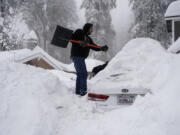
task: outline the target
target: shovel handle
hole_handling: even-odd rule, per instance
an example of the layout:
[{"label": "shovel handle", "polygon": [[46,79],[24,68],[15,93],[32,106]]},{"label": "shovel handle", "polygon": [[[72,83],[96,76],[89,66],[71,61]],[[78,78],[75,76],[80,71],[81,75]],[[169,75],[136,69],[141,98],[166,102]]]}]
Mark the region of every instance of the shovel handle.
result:
[{"label": "shovel handle", "polygon": [[[87,47],[88,46],[96,48],[102,48],[99,46],[87,43]],[[75,43],[81,44],[82,42],[81,41],[71,40],[70,41],[70,42]]]}]

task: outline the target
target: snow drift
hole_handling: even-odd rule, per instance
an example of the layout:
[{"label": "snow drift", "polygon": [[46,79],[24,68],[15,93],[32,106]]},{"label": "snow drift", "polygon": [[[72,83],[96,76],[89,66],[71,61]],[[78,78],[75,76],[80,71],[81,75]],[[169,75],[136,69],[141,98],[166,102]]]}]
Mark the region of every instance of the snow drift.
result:
[{"label": "snow drift", "polygon": [[[81,115],[79,116],[69,116],[73,121],[66,125],[63,129],[63,135],[78,134],[93,135],[107,135],[105,134],[117,135],[121,134],[126,135],[170,135],[179,135],[180,131],[179,127],[180,121],[180,116],[179,118],[180,110],[179,99],[180,93],[179,88],[180,90],[179,82],[180,68],[179,55],[173,55],[166,52],[161,46],[158,42],[150,39],[136,39],[129,42],[117,56],[113,59],[109,65],[98,77],[102,76],[106,73],[105,77],[109,73],[114,71],[118,71],[119,68],[124,69],[124,67],[127,67],[135,72],[136,71],[140,73],[133,74],[134,80],[135,81],[139,79],[137,75],[146,80],[142,82],[138,81],[136,82],[141,83],[147,83],[153,92],[152,94],[149,94],[144,97],[138,97],[134,104],[128,107],[122,108],[101,114],[94,114],[89,111],[89,115],[84,118],[80,117],[88,112],[82,112],[81,109],[77,110]],[[109,87],[108,86],[107,82],[104,81],[103,88]],[[63,118],[63,122],[68,123],[69,119]],[[113,67],[113,63],[117,65]],[[146,75],[149,81],[147,82]],[[119,63],[123,61],[123,64]],[[114,87],[114,83],[110,84],[113,85]],[[67,129],[71,129],[70,131]]]},{"label": "snow drift", "polygon": [[[94,80],[92,80],[93,87],[91,89],[95,90],[98,89],[104,89],[104,83],[108,85],[105,88],[106,89],[108,90],[116,88],[117,89],[122,87],[133,88],[148,88],[149,90],[151,84],[157,73],[159,69],[159,62],[163,60],[166,54],[165,50],[161,45],[160,43],[154,40],[145,38],[138,38],[132,40],[128,42],[116,56],[110,61],[108,65],[105,69],[104,71],[100,72]],[[94,84],[95,82],[99,82],[95,85]],[[117,74],[117,77],[110,77],[112,76],[116,76]]]},{"label": "snow drift", "polygon": [[[179,103],[180,91],[179,79],[180,73],[180,55],[171,54],[165,51],[158,42],[150,39],[136,39],[129,42],[109,64],[107,68],[96,77],[105,77],[112,72],[115,73],[126,71],[124,72],[133,71],[127,76],[131,77],[133,85],[141,85],[150,87],[153,93],[154,94],[149,94],[144,97],[138,97],[133,105],[102,113],[96,113],[94,110],[94,106],[93,102],[87,101],[86,97],[80,98],[67,91],[74,88],[74,80],[67,79],[69,76],[65,73],[59,72],[55,72],[60,79],[58,79],[50,73],[45,70],[25,65],[2,61],[0,68],[0,118],[0,135],[52,135],[121,135],[179,135],[180,131],[179,127],[180,123],[180,107]],[[115,85],[111,80],[109,84],[104,83],[104,88],[107,85]]]},{"label": "snow drift", "polygon": [[29,66],[15,63],[3,62],[0,67],[0,96],[0,120],[1,118],[0,125],[0,135],[37,135],[41,134],[46,135],[54,134],[53,131],[56,126],[57,122],[57,113],[55,105],[52,96],[55,92],[63,94],[64,89],[65,91],[65,86],[59,82],[57,78],[46,71],[42,69]]},{"label": "snow drift", "polygon": [[[166,52],[161,46],[158,42],[150,39],[136,39],[129,42],[121,52],[112,60],[107,69],[100,73],[97,77],[105,76],[113,70],[118,72],[118,68],[122,66],[127,67],[141,73],[146,73],[141,75],[147,76],[150,81],[147,85],[152,89],[153,93],[149,94],[144,97],[138,97],[134,104],[131,106],[121,108],[108,112],[100,113],[95,113],[91,112],[83,101],[83,107],[78,108],[74,108],[73,105],[69,109],[63,110],[64,114],[70,114],[68,115],[62,115],[65,117],[61,117],[61,122],[66,123],[59,126],[58,133],[64,135],[69,135],[73,134],[77,135],[81,134],[86,135],[104,135],[108,134],[113,135],[155,135],[179,135],[180,131],[179,129],[180,119],[179,115],[180,113],[179,97],[180,95],[179,88],[180,90],[179,82],[180,68],[179,55],[173,55]],[[113,67],[113,63],[117,63],[121,60],[124,64]],[[105,81],[102,88],[106,88],[111,83],[107,84]],[[135,73],[134,76],[134,80],[138,79],[136,75],[140,75]],[[115,85],[112,82],[111,85]],[[113,69],[109,71],[108,69]],[[138,66],[140,63],[140,67]]]}]

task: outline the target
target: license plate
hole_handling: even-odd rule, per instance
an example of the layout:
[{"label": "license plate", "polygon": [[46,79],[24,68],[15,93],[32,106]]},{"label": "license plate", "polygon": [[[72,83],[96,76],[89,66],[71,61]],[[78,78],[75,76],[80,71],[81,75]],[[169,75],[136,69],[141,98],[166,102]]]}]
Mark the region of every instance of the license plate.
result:
[{"label": "license plate", "polygon": [[117,97],[118,104],[132,104],[134,101],[137,95],[133,94],[122,94]]}]

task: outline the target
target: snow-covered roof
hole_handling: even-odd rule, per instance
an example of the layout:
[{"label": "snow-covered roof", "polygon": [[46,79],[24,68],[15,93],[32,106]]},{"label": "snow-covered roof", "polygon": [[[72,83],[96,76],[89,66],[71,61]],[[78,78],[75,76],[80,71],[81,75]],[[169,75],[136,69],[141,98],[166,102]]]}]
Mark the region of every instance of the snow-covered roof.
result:
[{"label": "snow-covered roof", "polygon": [[168,18],[173,18],[180,17],[180,0],[179,0],[172,2],[169,6],[166,11],[165,16],[166,20]]},{"label": "snow-covered roof", "polygon": [[[162,56],[157,55],[155,56],[158,60],[161,56],[162,61],[157,61],[149,66],[149,69],[154,69],[154,65],[158,63],[158,65],[154,80],[150,85],[153,91],[152,95],[147,94],[145,97],[137,96],[135,103],[131,106],[120,106],[117,108],[110,111],[108,110],[99,110],[98,105],[87,100],[87,96],[81,97],[74,94],[74,80],[67,80],[66,77],[70,79],[69,74],[58,74],[62,79],[58,79],[50,73],[42,69],[14,63],[2,63],[0,67],[0,107],[0,115],[1,121],[0,135],[37,135],[41,134],[46,135],[78,135],[82,134],[91,135],[102,135],[111,134],[115,135],[119,134],[128,135],[173,135],[179,135],[180,131],[179,125],[180,121],[179,115],[180,111],[179,103],[180,91],[179,79],[180,73],[180,55],[173,55],[166,53]],[[110,106],[117,101],[109,98],[111,102],[108,102]],[[153,73],[146,69],[146,71],[151,76]],[[134,76],[135,79],[142,76]],[[137,46],[137,51],[139,43],[133,46]],[[127,55],[131,55],[131,51]],[[124,83],[123,79],[120,83]],[[101,102],[101,106],[103,106],[103,102]],[[103,86],[106,87],[107,84]]]},{"label": "snow-covered roof", "polygon": [[29,56],[23,59],[17,61],[15,62],[24,63],[31,60],[36,59],[34,58],[42,59],[52,66],[54,69],[62,70],[62,68],[58,66],[54,63],[47,57],[41,53],[39,52],[40,53],[36,53]]},{"label": "snow-covered roof", "polygon": [[34,48],[32,52],[32,53],[25,57],[21,59],[16,60],[16,62],[20,63],[24,63],[28,61],[32,60],[36,58],[41,58],[43,59],[53,67],[56,69],[61,70],[67,70],[66,68],[66,64],[64,64],[60,62],[48,54],[42,49],[38,46]]},{"label": "snow-covered roof", "polygon": [[[75,72],[74,64],[73,63],[69,64],[65,64],[57,60],[51,56],[38,46],[32,50],[28,49],[24,49],[9,51],[0,52],[0,61],[14,61],[18,63],[23,63],[27,62],[36,58],[41,59],[41,58],[51,65],[53,67],[56,69],[61,70],[69,71],[71,72]],[[98,65],[100,65],[104,63],[104,62],[98,60],[92,59],[86,59],[87,69],[88,71],[92,71],[92,68]]]}]

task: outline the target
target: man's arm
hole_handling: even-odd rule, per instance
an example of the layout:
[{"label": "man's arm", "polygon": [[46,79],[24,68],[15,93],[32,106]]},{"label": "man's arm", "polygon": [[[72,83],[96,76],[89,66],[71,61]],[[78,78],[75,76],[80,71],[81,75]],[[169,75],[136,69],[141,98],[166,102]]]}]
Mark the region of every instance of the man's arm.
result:
[{"label": "man's arm", "polygon": [[[96,51],[104,51],[104,52],[108,51],[108,46],[106,45],[102,46],[100,47],[99,45],[98,47],[100,48],[92,47],[90,46],[89,48]],[[93,43],[93,45],[98,46],[97,45]]]},{"label": "man's arm", "polygon": [[89,36],[90,44],[94,45],[99,47],[88,46],[89,48],[95,51],[101,51],[101,47],[95,44],[91,38]]}]

